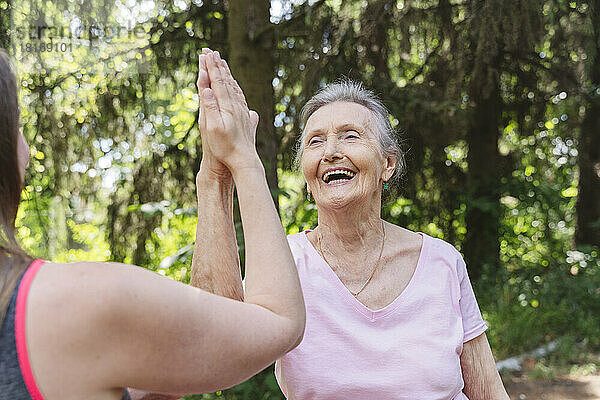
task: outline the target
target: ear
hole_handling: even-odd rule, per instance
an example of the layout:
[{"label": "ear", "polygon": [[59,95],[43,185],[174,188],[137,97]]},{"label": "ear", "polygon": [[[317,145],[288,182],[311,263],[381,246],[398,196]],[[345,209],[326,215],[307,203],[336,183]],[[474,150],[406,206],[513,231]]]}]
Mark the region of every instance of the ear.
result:
[{"label": "ear", "polygon": [[386,158],[385,168],[382,177],[384,181],[388,181],[393,175],[396,168],[397,161],[397,157],[395,155],[391,155]]}]

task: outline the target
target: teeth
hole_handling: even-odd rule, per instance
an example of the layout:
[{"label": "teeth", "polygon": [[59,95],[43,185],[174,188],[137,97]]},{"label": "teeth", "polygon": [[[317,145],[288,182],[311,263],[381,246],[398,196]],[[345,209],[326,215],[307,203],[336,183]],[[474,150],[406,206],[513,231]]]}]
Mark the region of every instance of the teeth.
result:
[{"label": "teeth", "polygon": [[346,179],[338,179],[336,180],[334,180],[327,183],[329,184],[333,184],[346,181]]},{"label": "teeth", "polygon": [[[348,176],[349,178],[353,178],[355,175],[355,173],[351,171],[342,169],[338,170],[335,170],[329,171],[326,173],[324,175],[322,179],[326,182],[327,182],[328,177],[333,174],[344,174]],[[342,181],[343,180],[336,180],[336,181],[333,182]],[[332,182],[328,182],[331,183],[333,183]]]}]

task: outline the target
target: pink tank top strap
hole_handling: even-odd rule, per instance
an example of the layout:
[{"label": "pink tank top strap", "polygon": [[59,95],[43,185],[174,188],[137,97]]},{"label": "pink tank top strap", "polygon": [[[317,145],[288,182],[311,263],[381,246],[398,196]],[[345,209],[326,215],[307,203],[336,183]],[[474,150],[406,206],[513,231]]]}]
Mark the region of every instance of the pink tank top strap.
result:
[{"label": "pink tank top strap", "polygon": [[45,262],[41,260],[35,260],[28,268],[24,275],[19,286],[17,296],[15,312],[15,337],[18,359],[24,381],[29,392],[33,400],[42,400],[44,399],[37,385],[31,368],[26,339],[26,314],[27,300],[30,287],[33,280],[40,268]]}]

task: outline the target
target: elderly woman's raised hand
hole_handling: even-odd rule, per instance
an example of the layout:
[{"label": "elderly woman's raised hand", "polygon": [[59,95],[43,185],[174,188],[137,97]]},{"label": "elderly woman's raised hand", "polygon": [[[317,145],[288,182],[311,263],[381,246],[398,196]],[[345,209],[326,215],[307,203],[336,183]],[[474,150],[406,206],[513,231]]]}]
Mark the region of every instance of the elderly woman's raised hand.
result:
[{"label": "elderly woman's raised hand", "polygon": [[260,162],[255,147],[255,137],[258,120],[258,113],[249,110],[242,90],[232,76],[226,62],[220,58],[219,53],[205,49],[199,57],[199,72],[197,84],[200,98],[200,112],[199,125],[202,138],[203,150],[203,162],[215,173],[222,176],[226,175],[224,166],[234,173],[234,169],[257,166]]}]

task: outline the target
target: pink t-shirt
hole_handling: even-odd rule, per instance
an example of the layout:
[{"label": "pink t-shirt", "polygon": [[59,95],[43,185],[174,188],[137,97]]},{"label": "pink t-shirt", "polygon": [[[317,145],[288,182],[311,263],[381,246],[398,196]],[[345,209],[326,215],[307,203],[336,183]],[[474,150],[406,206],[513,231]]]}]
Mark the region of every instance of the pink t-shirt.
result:
[{"label": "pink t-shirt", "polygon": [[312,245],[303,231],[287,237],[295,260],[302,286],[307,312],[307,320],[304,338],[300,345],[276,362],[275,372],[279,385],[288,399],[301,400],[317,399],[338,400],[364,399],[449,400],[463,400],[468,398],[462,393],[463,383],[460,361],[463,343],[477,337],[487,329],[478,307],[467,273],[465,264],[459,252],[450,244],[422,233],[423,243],[417,266],[413,276],[405,289],[392,303],[381,309],[373,311],[362,304],[350,293]]}]

